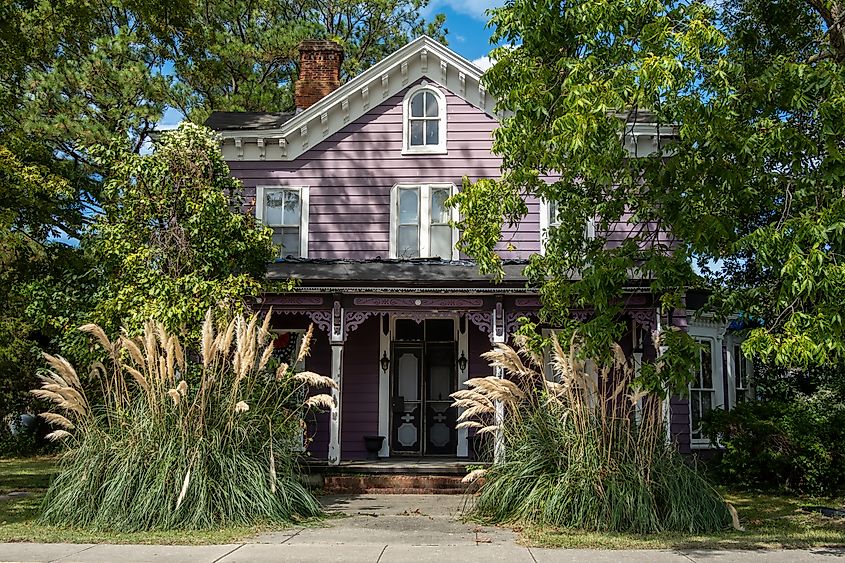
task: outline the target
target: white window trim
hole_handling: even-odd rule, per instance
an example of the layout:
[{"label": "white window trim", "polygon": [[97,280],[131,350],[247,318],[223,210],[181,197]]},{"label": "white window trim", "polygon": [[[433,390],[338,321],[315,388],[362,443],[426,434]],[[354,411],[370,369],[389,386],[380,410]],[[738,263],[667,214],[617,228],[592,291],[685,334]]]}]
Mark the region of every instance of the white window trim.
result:
[{"label": "white window trim", "polygon": [[256,187],[256,196],[255,207],[256,217],[263,225],[264,221],[264,213],[265,189],[281,189],[294,190],[299,192],[300,200],[300,258],[308,258],[309,205],[309,187],[299,185],[295,186],[281,185],[264,185]]},{"label": "white window trim", "polygon": [[[549,238],[549,229],[552,225],[550,214],[551,207],[548,201],[544,198],[540,198],[540,215],[539,219],[540,231],[540,254],[545,256],[546,248]],[[596,223],[595,218],[591,218],[586,221],[585,227],[586,239],[593,240],[596,236]]]},{"label": "white window trim", "polygon": [[[432,189],[449,189],[451,195],[456,194],[456,186],[451,183],[433,183],[429,184],[395,184],[390,193],[390,224],[389,257],[393,259],[398,259],[398,195],[400,189],[419,189],[420,196],[419,203],[419,219],[420,231],[419,235],[420,251],[420,258],[430,257],[430,251],[431,201],[430,197]],[[458,230],[455,225],[459,218],[457,208],[451,208],[452,230],[452,257],[441,257],[442,259],[459,260],[459,254],[456,245],[458,238]]]},{"label": "white window trim", "polygon": [[[725,339],[726,347],[726,355],[728,387],[727,391],[729,408],[733,409],[738,405],[736,393],[736,374],[734,370],[735,362],[734,346],[740,346],[745,339],[737,336],[729,336]],[[743,355],[741,359],[746,365],[746,379],[753,375],[753,361]],[[754,391],[752,386],[746,381],[746,398],[750,398],[754,396]]]},{"label": "white window trim", "polygon": [[[711,410],[725,409],[725,395],[723,365],[723,353],[724,333],[723,329],[700,326],[695,326],[692,322],[688,328],[689,335],[698,341],[707,340],[711,343],[711,366],[714,392]],[[688,400],[689,407],[688,411],[688,426],[690,433],[690,449],[712,449],[713,445],[708,438],[692,438],[692,402]],[[688,390],[692,388],[690,383]]]},{"label": "white window trim", "polygon": [[[403,126],[402,128],[403,136],[402,155],[429,154],[447,154],[447,112],[446,99],[442,91],[435,85],[423,81],[420,85],[410,88],[403,98],[402,106],[403,108]],[[410,108],[411,99],[418,93],[423,90],[428,91],[434,95],[438,102],[439,118],[438,145],[410,146],[410,132],[409,121],[411,113]]]}]

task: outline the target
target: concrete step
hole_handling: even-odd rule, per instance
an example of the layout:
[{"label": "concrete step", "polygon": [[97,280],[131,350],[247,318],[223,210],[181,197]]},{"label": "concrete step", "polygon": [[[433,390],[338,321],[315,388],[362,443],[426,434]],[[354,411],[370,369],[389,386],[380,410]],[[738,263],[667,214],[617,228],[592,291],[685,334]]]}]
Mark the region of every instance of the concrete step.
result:
[{"label": "concrete step", "polygon": [[455,476],[431,475],[407,475],[384,474],[380,475],[368,475],[360,476],[342,475],[324,476],[323,488],[327,493],[350,494],[462,494],[466,492],[468,486],[461,482],[461,477]]}]

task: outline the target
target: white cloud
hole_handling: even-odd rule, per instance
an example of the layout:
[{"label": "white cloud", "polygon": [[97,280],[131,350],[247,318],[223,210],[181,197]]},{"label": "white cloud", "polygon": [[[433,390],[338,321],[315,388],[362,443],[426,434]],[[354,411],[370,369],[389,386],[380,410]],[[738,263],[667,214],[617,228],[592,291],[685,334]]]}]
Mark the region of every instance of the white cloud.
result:
[{"label": "white cloud", "polygon": [[491,67],[493,63],[489,56],[483,56],[478,58],[471,61],[475,66],[479,67],[482,71],[486,71]]},{"label": "white cloud", "polygon": [[464,14],[485,22],[489,19],[485,13],[485,11],[491,8],[501,7],[504,3],[504,0],[432,0],[429,8],[435,8],[441,6],[447,6],[456,12]]}]

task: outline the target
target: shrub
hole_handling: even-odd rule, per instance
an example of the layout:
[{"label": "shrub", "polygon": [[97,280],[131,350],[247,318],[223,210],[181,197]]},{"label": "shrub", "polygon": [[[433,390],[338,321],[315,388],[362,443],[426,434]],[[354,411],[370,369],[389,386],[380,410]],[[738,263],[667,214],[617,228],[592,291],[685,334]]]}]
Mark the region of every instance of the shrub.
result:
[{"label": "shrub", "polygon": [[[122,531],[207,528],[223,525],[249,525],[264,521],[283,522],[321,515],[319,503],[297,480],[296,457],[302,445],[301,418],[303,408],[333,402],[328,395],[316,395],[303,402],[309,386],[332,386],[332,379],[308,372],[293,374],[285,363],[273,368],[273,345],[268,328],[269,314],[260,326],[257,317],[238,316],[216,330],[209,311],[203,326],[198,353],[191,355],[161,323],[148,321],[141,336],[132,339],[124,335],[112,343],[96,324],[80,328],[94,337],[109,356],[109,366],[97,362],[91,370],[102,386],[102,404],[91,404],[74,367],[62,357],[45,356],[51,368],[42,378],[43,386],[32,393],[54,402],[64,413],[43,413],[43,418],[60,427],[49,437],[65,440],[69,447],[59,463],[60,471],[44,498],[41,520],[46,523]],[[313,327],[306,333],[297,362],[308,353]]]},{"label": "shrub", "polygon": [[[586,374],[574,348],[566,355],[553,337],[552,364],[560,382],[546,381],[541,371],[542,359],[528,351],[522,339],[518,352],[502,343],[486,355],[492,366],[504,368],[510,379],[491,377],[468,380],[469,389],[455,392],[455,405],[466,409],[460,417],[462,425],[476,427],[481,434],[500,432],[505,454],[485,472],[477,471],[467,477],[485,476],[471,514],[482,521],[496,523],[513,522],[600,531],[651,533],[664,531],[709,532],[730,526],[731,516],[724,499],[692,468],[687,466],[672,446],[666,444],[659,399],[645,397],[641,422],[636,422],[633,407],[643,394],[634,392],[627,394],[634,373],[619,353],[614,368],[602,369],[597,382]],[[505,407],[500,423],[494,425],[496,401]]]},{"label": "shrub", "polygon": [[831,494],[838,492],[845,483],[845,474],[842,470],[845,463],[845,406],[830,393],[822,391],[811,397],[799,395],[789,401],[752,401],[741,404],[729,412],[714,411],[703,427],[705,433],[723,446],[722,453],[716,461],[716,471],[724,482],[747,487],[782,488],[798,493]]}]

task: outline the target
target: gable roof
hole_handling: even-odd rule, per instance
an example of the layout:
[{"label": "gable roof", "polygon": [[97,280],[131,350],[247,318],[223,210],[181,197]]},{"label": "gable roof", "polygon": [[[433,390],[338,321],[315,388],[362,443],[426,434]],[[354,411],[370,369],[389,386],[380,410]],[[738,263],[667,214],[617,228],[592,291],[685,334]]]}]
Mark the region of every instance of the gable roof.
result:
[{"label": "gable roof", "polygon": [[293,160],[381,103],[421,79],[426,78],[446,88],[472,105],[493,116],[494,101],[480,82],[483,71],[453,51],[425,35],[414,40],[352,79],[310,107],[288,118],[288,114],[250,114],[215,112],[209,119],[208,126],[219,131],[223,139],[224,155],[232,160]]}]

